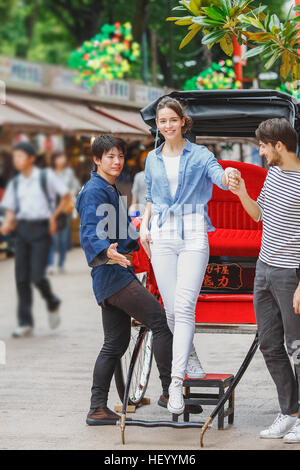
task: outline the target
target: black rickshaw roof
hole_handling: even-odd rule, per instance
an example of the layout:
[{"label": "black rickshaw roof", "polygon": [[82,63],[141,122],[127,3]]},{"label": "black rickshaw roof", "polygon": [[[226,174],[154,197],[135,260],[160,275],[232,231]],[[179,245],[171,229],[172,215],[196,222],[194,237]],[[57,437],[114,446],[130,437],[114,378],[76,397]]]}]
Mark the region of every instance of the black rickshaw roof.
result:
[{"label": "black rickshaw roof", "polygon": [[[163,96],[168,96],[177,99],[184,105],[187,115],[192,116],[193,122],[192,135],[197,136],[242,137],[255,137],[255,131],[261,122],[267,119],[278,117],[284,117],[289,120],[298,133],[300,133],[300,101],[291,95],[275,90],[251,89],[247,90],[206,90],[184,91],[175,91]],[[150,126],[153,136],[156,130],[155,120],[157,104],[164,97],[162,96],[141,110],[141,115],[146,124]]]}]

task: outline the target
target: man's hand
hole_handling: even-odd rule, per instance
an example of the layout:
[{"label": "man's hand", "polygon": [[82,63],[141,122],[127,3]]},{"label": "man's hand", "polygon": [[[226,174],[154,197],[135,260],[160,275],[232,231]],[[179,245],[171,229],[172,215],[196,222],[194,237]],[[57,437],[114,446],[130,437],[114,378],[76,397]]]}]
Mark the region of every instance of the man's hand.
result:
[{"label": "man's hand", "polygon": [[114,260],[115,261],[120,265],[126,268],[131,265],[130,261],[123,255],[117,252],[117,249],[118,243],[114,243],[110,245],[110,246],[107,250],[107,257]]},{"label": "man's hand", "polygon": [[233,180],[239,181],[241,177],[241,175],[240,171],[236,169],[231,167],[227,167],[225,170],[225,178],[224,185],[228,187],[229,185],[229,178],[231,178]]},{"label": "man's hand", "polygon": [[241,196],[247,194],[244,178],[237,179],[233,177],[229,176],[229,189],[232,193],[238,195],[236,196]]},{"label": "man's hand", "polygon": [[295,314],[300,314],[300,284],[299,284],[294,294],[293,301],[293,307],[295,311]]},{"label": "man's hand", "polygon": [[57,220],[55,216],[53,215],[52,215],[49,221],[49,232],[51,236],[54,236],[56,234],[57,230]]},{"label": "man's hand", "polygon": [[151,252],[149,244],[152,242],[151,235],[149,229],[142,223],[140,227],[140,239],[142,246],[144,249],[149,259],[151,258]]}]

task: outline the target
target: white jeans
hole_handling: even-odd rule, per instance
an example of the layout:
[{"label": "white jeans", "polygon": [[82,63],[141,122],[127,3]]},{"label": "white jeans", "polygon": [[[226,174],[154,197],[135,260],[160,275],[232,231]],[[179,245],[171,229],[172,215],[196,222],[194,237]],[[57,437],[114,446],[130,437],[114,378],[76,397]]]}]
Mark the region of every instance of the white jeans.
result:
[{"label": "white jeans", "polygon": [[159,290],[163,301],[169,327],[173,335],[173,350],[172,377],[177,377],[184,378],[189,355],[195,350],[193,343],[193,339],[195,330],[195,308],[205,273],[209,257],[209,247],[206,229],[195,238],[195,233],[191,234],[187,233],[184,241],[174,232],[169,238],[161,238],[156,231],[151,230],[152,242],[150,245],[151,253],[151,261]]}]

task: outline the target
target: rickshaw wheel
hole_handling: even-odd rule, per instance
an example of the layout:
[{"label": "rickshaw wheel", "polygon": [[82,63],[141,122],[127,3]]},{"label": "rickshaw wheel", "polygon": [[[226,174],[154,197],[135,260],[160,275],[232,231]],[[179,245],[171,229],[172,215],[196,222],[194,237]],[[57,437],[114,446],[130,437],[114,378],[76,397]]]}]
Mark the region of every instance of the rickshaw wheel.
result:
[{"label": "rickshaw wheel", "polygon": [[[150,375],[153,355],[152,338],[152,332],[140,324],[133,320],[132,325],[130,342],[126,352],[118,363],[115,370],[114,374],[116,386],[120,400],[123,402],[126,381],[131,360],[137,341],[140,341],[138,352],[135,363],[130,388],[128,404],[137,406],[141,403],[146,391]],[[146,273],[136,274],[145,287],[146,284]],[[141,328],[145,329],[144,333],[140,339],[138,339]]]},{"label": "rickshaw wheel", "polygon": [[123,402],[123,400],[125,389],[125,384],[128,373],[129,366],[134,348],[138,339],[139,334],[141,327],[146,330],[140,340],[139,349],[136,359],[133,372],[130,388],[128,404],[136,406],[140,404],[145,394],[147,387],[151,370],[153,353],[152,344],[152,332],[144,328],[143,326],[135,327],[132,328],[130,344],[125,354],[117,365],[114,375],[117,389],[120,400]]}]

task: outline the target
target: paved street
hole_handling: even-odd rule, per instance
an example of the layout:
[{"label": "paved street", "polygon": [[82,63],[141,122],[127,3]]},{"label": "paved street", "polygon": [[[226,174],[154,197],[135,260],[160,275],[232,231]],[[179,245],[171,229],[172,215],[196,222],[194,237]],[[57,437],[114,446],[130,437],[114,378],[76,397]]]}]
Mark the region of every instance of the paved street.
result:
[{"label": "paved street", "polygon": [[[34,298],[34,311],[36,323],[35,337],[18,340],[10,338],[11,332],[15,325],[16,296],[13,275],[13,259],[0,262],[1,309],[0,314],[0,340],[5,341],[7,350],[7,364],[0,367],[0,449],[107,449],[111,450],[132,449],[199,449],[200,430],[178,430],[167,428],[150,429],[131,427],[126,430],[126,447],[121,445],[119,427],[89,427],[84,423],[89,406],[91,379],[94,362],[103,340],[100,311],[92,294],[90,275],[81,249],[74,249],[69,256],[67,264],[68,274],[52,276],[54,290],[63,300],[62,310],[63,321],[59,330],[53,332],[48,329],[46,307],[36,290]],[[279,440],[262,440],[258,438],[259,431],[272,422],[278,411],[275,389],[267,372],[259,350],[236,391],[236,412],[234,426],[218,432],[215,421],[205,436],[205,449],[299,449],[300,445],[288,445]],[[195,337],[195,345],[206,370],[210,372],[235,373],[253,339],[251,335],[199,334]],[[154,364],[146,396],[151,399],[151,404],[138,410],[135,416],[139,419],[169,419],[169,413],[155,404],[160,392],[157,369]],[[113,384],[109,401],[111,409],[119,401]],[[211,408],[205,407],[201,420],[210,415]]]}]

